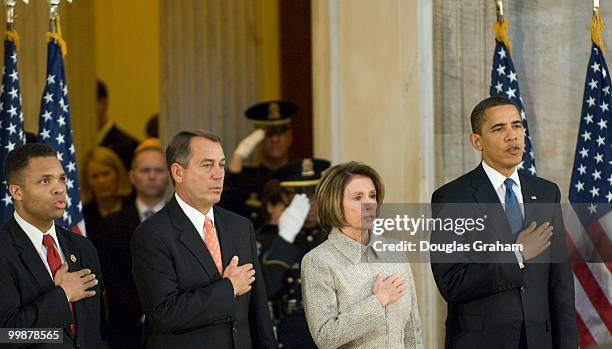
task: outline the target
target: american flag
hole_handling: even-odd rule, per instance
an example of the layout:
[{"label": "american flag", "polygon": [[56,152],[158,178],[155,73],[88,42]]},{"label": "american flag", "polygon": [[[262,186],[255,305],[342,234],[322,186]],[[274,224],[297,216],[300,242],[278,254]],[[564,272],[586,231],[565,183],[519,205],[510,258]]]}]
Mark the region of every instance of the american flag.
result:
[{"label": "american flag", "polygon": [[70,110],[68,100],[68,88],[65,79],[63,57],[60,47],[55,39],[51,39],[48,44],[47,71],[45,87],[41,103],[38,138],[39,142],[51,145],[55,150],[67,176],[66,180],[67,192],[67,206],[62,218],[57,220],[56,224],[60,225],[79,233],[84,233],[84,224],[79,189],[77,170],[70,118]]},{"label": "american flag", "polygon": [[526,170],[532,175],[536,175],[535,157],[528,129],[528,122],[525,113],[520,92],[519,84],[515,68],[511,56],[510,51],[502,41],[496,40],[496,44],[493,61],[491,76],[490,96],[502,96],[508,98],[514,102],[519,109],[524,128],[525,140],[525,147],[522,161],[519,165],[519,170]]},{"label": "american flag", "polygon": [[[3,164],[7,154],[16,147],[25,144],[25,134],[23,130],[23,121],[24,119],[21,106],[21,99],[19,85],[19,78],[17,70],[17,52],[15,42],[8,36],[4,42],[4,65],[2,69],[2,86],[0,90],[0,162]],[[0,223],[5,222],[13,213],[13,206],[3,169],[0,172],[0,197],[1,201],[0,206]]]},{"label": "american flag", "polygon": [[584,348],[594,344],[599,344],[612,340],[612,263],[608,260],[612,249],[612,164],[612,119],[610,109],[612,105],[612,85],[607,65],[602,50],[593,42],[587,70],[579,131],[569,192],[570,209],[564,212],[568,238],[568,244],[574,258],[573,268],[576,300],[577,320],[580,344]]}]

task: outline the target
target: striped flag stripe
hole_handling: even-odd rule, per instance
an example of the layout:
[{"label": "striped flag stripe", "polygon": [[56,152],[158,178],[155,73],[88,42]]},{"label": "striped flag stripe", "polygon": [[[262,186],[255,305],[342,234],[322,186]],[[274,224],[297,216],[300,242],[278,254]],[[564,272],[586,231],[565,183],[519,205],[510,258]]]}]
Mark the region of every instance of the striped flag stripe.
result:
[{"label": "striped flag stripe", "polygon": [[577,319],[577,327],[579,335],[579,346],[582,348],[586,348],[596,344],[595,340],[591,334],[588,328],[584,323],[580,315],[581,314],[577,314],[576,321]]},{"label": "striped flag stripe", "polygon": [[593,262],[596,261],[602,261],[593,243],[587,234],[572,206],[568,204],[568,209],[563,210],[563,214],[564,224],[566,228],[567,235],[574,246],[574,251],[578,251],[581,258],[575,259],[573,260],[581,260]]},{"label": "striped flag stripe", "polygon": [[610,332],[612,330],[612,305],[606,295],[602,290],[602,285],[600,285],[589,268],[586,263],[573,263],[574,278],[579,281],[584,292],[589,298],[591,303],[598,306],[594,308]]},{"label": "striped flag stripe", "polygon": [[585,326],[588,328],[591,335],[597,344],[602,343],[610,337],[610,332],[606,326],[603,323],[598,313],[595,309],[579,280],[575,279],[576,307],[577,311]]},{"label": "striped flag stripe", "polygon": [[605,262],[612,260],[610,257],[612,256],[612,243],[603,227],[601,225],[599,221],[594,221],[586,230],[586,232],[593,244],[601,260]]}]

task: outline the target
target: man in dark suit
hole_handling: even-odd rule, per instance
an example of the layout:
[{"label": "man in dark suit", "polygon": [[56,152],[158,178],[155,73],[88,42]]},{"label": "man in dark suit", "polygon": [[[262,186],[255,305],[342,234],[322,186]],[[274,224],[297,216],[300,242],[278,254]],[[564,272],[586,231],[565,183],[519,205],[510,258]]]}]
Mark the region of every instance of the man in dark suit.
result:
[{"label": "man in dark suit", "polygon": [[56,226],[54,220],[62,217],[66,204],[66,176],[53,148],[47,145],[34,143],[18,147],[7,155],[4,169],[15,208],[14,216],[0,229],[0,328],[63,328],[63,344],[39,344],[36,348],[73,348],[77,347],[96,348],[101,347],[100,332],[100,302],[101,288],[96,278],[101,274],[95,247],[87,239]]},{"label": "man in dark suit", "polygon": [[482,255],[472,252],[447,255],[432,253],[432,269],[439,291],[448,303],[445,348],[577,348],[573,278],[567,258],[567,250],[560,206],[560,191],[555,183],[517,171],[523,155],[524,143],[523,125],[518,110],[510,100],[502,97],[490,97],[478,104],[471,114],[472,133],[470,139],[473,146],[482,153],[482,162],[476,169],[441,187],[432,195],[432,208],[436,217],[471,218],[485,217],[484,229],[479,232],[433,231],[431,243],[465,243],[469,245],[477,241],[522,244],[523,252],[500,251]]},{"label": "man in dark suit", "polygon": [[105,85],[101,80],[97,80],[97,98],[98,104],[97,108],[99,133],[98,136],[98,145],[107,147],[114,151],[121,159],[126,169],[130,168],[132,160],[133,154],[139,143],[136,139],[119,128],[115,123],[108,115],[108,93]]},{"label": "man in dark suit", "polygon": [[225,159],[219,137],[204,131],[183,131],[175,136],[166,150],[166,160],[177,192],[163,209],[141,224],[132,238],[133,274],[146,317],[146,325],[151,332],[146,343],[149,348],[276,348],[266,298],[266,291],[262,279],[259,265],[253,227],[249,220],[216,206],[222,192],[225,169]]},{"label": "man in dark suit", "polygon": [[130,241],[137,226],[143,221],[158,211],[162,209],[165,204],[164,197],[165,191],[169,183],[169,176],[164,156],[159,139],[147,139],[141,143],[135,151],[131,169],[128,173],[130,181],[134,187],[136,195],[118,212],[107,217],[103,225],[104,229],[99,238],[100,260],[105,277],[105,288],[107,292],[109,348],[130,348],[135,349],[142,348],[143,322],[144,316],[132,274],[132,263],[130,249]]}]

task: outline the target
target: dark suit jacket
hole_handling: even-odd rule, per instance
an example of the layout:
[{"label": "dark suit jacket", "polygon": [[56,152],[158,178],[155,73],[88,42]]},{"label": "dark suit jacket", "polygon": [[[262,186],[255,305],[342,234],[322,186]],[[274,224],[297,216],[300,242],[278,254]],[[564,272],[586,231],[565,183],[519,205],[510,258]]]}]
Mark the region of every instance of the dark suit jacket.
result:
[{"label": "dark suit jacket", "polygon": [[99,240],[99,248],[100,260],[105,279],[105,287],[108,297],[109,319],[109,327],[138,329],[139,322],[143,314],[132,274],[132,262],[130,248],[130,242],[135,230],[140,223],[140,218],[134,200],[125,201],[122,210],[108,216],[103,222]]},{"label": "dark suit jacket", "polygon": [[[437,286],[448,305],[446,325],[446,348],[474,348],[479,347],[518,348],[523,327],[528,348],[577,348],[577,336],[575,316],[573,277],[567,259],[567,250],[560,205],[560,192],[556,184],[519,172],[522,193],[525,206],[525,224],[535,221],[538,225],[547,221],[554,225],[552,245],[535,259],[525,264],[525,268],[521,270],[512,252],[496,254],[508,263],[473,263],[467,262],[436,263],[432,254],[432,269]],[[487,216],[488,226],[479,238],[509,243],[514,243],[510,227],[498,197],[481,164],[474,170],[447,184],[435,191],[432,197],[432,207],[434,214],[439,216],[442,212],[464,215],[470,210],[481,210],[466,214],[478,216]],[[454,234],[437,231],[432,234],[432,242],[449,241],[458,237]],[[460,239],[469,240],[479,235],[466,232]],[[537,203],[546,203],[554,205],[533,205]],[[546,258],[554,259],[556,261],[548,263]]]},{"label": "dark suit jacket", "polygon": [[218,207],[214,207],[215,224],[220,243],[223,265],[227,266],[233,255],[239,256],[239,265],[253,263],[256,275],[251,291],[235,298],[231,282],[219,275],[212,258],[199,234],[173,197],[165,207],[138,227],[132,239],[133,273],[143,308],[152,331],[147,343],[148,348],[276,348],[266,298],[266,291],[257,255],[254,230],[248,219]]},{"label": "dark suit jacket", "polygon": [[121,159],[125,166],[126,170],[129,170],[131,167],[131,163],[133,156],[133,154],[139,143],[137,140],[125,132],[121,130],[114,124],[99,145],[107,147],[114,151]]},{"label": "dark suit jacket", "polygon": [[[73,321],[66,295],[61,287],[56,287],[38,253],[28,237],[13,217],[0,229],[0,327],[7,328],[63,328],[64,344],[41,344],[33,347],[40,348],[97,348],[101,346],[100,334],[101,274],[97,255],[94,246],[85,238],[56,226],[57,237],[71,272],[86,268],[91,269],[100,283],[91,290],[97,291],[95,296],[73,303],[77,331],[75,339],[68,327]],[[72,254],[76,257],[75,262],[71,259]],[[21,346],[11,345],[16,348]]]}]

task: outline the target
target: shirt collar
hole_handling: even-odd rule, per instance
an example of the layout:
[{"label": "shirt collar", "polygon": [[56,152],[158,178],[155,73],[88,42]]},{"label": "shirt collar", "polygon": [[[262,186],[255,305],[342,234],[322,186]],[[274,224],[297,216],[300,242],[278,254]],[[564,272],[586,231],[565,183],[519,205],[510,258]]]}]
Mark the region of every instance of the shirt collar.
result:
[{"label": "shirt collar", "polygon": [[369,251],[375,256],[377,256],[376,250],[372,248],[372,244],[377,237],[370,233],[370,240],[366,246],[354,240],[336,228],[333,228],[328,236],[328,240],[348,259],[354,264],[357,264],[366,260],[365,254]]},{"label": "shirt collar", "polygon": [[489,165],[483,160],[482,163],[483,168],[493,186],[496,191],[500,189],[506,179],[507,178],[512,179],[520,192],[521,188],[520,179],[519,179],[517,167],[515,167],[513,173],[508,177],[505,176],[493,168]]},{"label": "shirt collar", "polygon": [[115,122],[113,121],[109,121],[101,128],[98,134],[97,144],[103,143],[102,142],[106,136],[114,126],[115,124]]},{"label": "shirt collar", "polygon": [[203,214],[199,211],[185,202],[185,201],[181,199],[179,195],[175,192],[175,197],[179,205],[184,212],[190,220],[198,232],[202,235],[205,219],[206,216],[211,220],[213,227],[215,226],[214,217],[213,207],[205,214]]},{"label": "shirt collar", "polygon": [[26,234],[31,241],[34,246],[39,250],[43,243],[43,234],[50,234],[53,238],[56,245],[59,245],[55,228],[53,221],[49,231],[43,232],[28,222],[19,215],[15,209],[14,213],[14,217],[18,224]]},{"label": "shirt collar", "polygon": [[135,201],[135,205],[137,209],[139,216],[141,219],[144,217],[144,213],[149,210],[153,212],[153,213],[157,213],[160,210],[165,206],[165,202],[163,199],[161,200],[156,204],[152,207],[147,206],[140,198],[136,197]]}]

